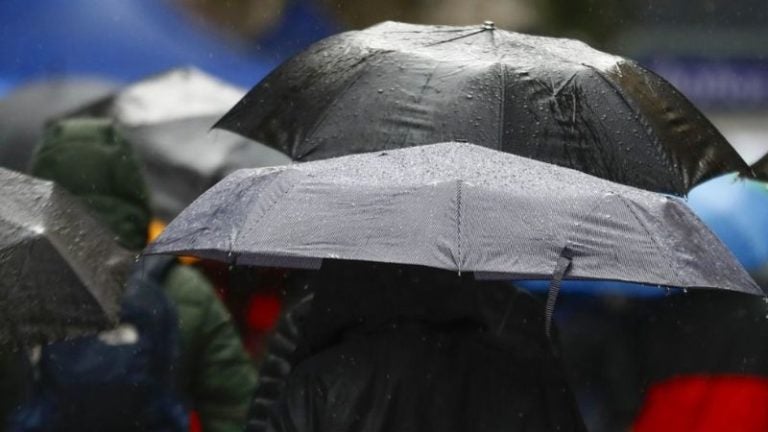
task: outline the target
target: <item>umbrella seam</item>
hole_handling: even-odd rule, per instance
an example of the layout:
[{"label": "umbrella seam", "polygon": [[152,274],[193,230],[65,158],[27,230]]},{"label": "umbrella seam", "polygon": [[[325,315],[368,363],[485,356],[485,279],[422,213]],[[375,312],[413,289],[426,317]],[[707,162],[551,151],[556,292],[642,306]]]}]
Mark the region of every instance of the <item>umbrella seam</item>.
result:
[{"label": "umbrella seam", "polygon": [[462,194],[462,190],[463,180],[457,180],[457,188],[456,192],[457,206],[457,264],[458,274],[461,275],[462,265],[462,254],[461,247],[462,249],[461,234],[461,214]]},{"label": "umbrella seam", "polygon": [[[652,233],[637,214],[635,210],[630,206],[625,197],[619,194],[616,194],[619,198],[623,206],[629,211],[632,216],[645,231],[648,236],[652,239],[655,244],[669,250],[675,250],[662,239]],[[677,259],[673,260],[670,260],[670,267],[676,275],[683,274],[680,270]]]},{"label": "umbrella seam", "polygon": [[[583,125],[587,132],[596,138],[602,131],[602,134],[608,136],[609,134],[605,125],[601,122],[593,123],[584,121]],[[608,161],[606,152],[599,152],[600,157],[596,158],[596,163],[602,167],[604,171],[608,172],[613,165],[619,163],[616,157],[611,157],[612,160]],[[617,175],[612,177],[612,181],[625,185],[631,185],[632,182],[625,177],[618,179],[618,172]],[[584,102],[583,107],[595,116],[599,116],[599,111],[595,110],[592,105]],[[583,120],[584,116],[580,113],[577,115]],[[574,112],[574,118],[576,115],[575,110]],[[576,124],[574,123],[573,127],[575,128]],[[596,176],[598,175],[587,173]]]},{"label": "umbrella seam", "polygon": [[503,149],[503,142],[505,125],[504,124],[505,115],[506,95],[506,75],[507,69],[504,63],[499,62],[500,70],[501,91],[500,102],[500,106],[498,120],[498,148],[499,150]]},{"label": "umbrella seam", "polygon": [[[419,93],[418,98],[414,103],[420,104],[423,99],[424,94],[436,71],[439,66],[437,62],[430,72],[427,78],[421,88]],[[407,144],[410,137],[412,131],[410,127],[405,130],[405,138],[400,142]]]},{"label": "umbrella seam", "polygon": [[[262,214],[254,221],[252,222],[247,220],[245,226],[252,226],[256,225],[268,215],[274,208],[279,201],[280,201],[300,183],[298,181],[294,181],[287,190],[284,191],[280,196],[275,198],[268,208],[264,210]],[[285,173],[290,172],[303,173],[302,171],[294,169],[290,170],[283,170],[279,172],[265,189],[262,193],[263,194],[275,184]]]}]

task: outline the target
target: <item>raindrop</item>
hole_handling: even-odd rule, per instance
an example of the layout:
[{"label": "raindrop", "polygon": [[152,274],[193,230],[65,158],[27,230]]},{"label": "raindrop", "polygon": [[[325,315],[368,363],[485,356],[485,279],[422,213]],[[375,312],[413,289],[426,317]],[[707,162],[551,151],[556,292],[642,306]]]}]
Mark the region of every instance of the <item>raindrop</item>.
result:
[{"label": "raindrop", "polygon": [[384,90],[381,88],[380,87],[377,91],[379,92],[377,93],[383,93]]}]

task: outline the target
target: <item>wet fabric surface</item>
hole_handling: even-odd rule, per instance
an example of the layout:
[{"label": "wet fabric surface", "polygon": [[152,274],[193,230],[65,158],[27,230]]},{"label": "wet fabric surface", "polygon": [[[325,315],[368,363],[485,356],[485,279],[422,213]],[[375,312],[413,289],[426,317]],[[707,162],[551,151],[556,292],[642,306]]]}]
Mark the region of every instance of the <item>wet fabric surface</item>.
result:
[{"label": "wet fabric surface", "polygon": [[486,275],[515,279],[550,278],[560,255],[566,248],[572,256],[572,266],[565,278],[618,280],[666,286],[719,288],[754,293],[761,292],[720,241],[679,200],[606,181],[579,172],[468,144],[447,143],[257,170],[240,170],[215,186],[184,211],[146,251],[150,253],[183,253],[232,263],[317,268],[323,258],[346,259],[421,265],[457,271],[491,273]]},{"label": "wet fabric surface", "polygon": [[112,235],[90,218],[85,210],[68,193],[49,182],[39,180],[0,168],[0,318],[0,345],[31,345],[54,339],[96,331],[109,325],[116,319],[123,278],[133,260],[129,254],[118,247]]},{"label": "wet fabric surface", "polygon": [[490,25],[462,27],[428,26],[386,22],[361,31],[351,31],[325,39],[282,65],[256,86],[216,124],[283,151],[295,160],[307,161],[354,153],[399,148],[458,139],[563,166],[640,188],[683,195],[696,184],[729,171],[749,172],[748,166],[707,119],[670,84],[630,60],[598,51],[578,41],[534,36],[500,30]]}]

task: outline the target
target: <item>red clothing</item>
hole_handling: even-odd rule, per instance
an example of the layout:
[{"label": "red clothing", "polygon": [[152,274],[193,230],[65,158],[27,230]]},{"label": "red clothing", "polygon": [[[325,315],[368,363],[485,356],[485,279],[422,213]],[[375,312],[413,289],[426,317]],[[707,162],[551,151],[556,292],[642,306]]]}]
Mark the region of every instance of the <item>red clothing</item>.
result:
[{"label": "red clothing", "polygon": [[750,375],[723,375],[695,375],[675,377],[653,385],[648,392],[644,405],[633,428],[633,432],[728,432],[732,431],[747,432],[768,432],[768,378]]}]

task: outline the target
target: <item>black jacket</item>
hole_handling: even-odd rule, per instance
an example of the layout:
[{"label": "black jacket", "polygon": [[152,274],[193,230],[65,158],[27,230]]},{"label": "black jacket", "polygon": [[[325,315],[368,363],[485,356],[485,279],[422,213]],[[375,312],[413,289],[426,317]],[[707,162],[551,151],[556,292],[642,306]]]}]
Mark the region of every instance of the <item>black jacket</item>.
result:
[{"label": "black jacket", "polygon": [[[544,333],[543,307],[527,295],[506,284],[475,281],[472,275],[459,276],[451,272],[417,267],[362,263],[327,262],[314,279],[315,295],[310,308],[304,320],[291,319],[298,326],[299,341],[286,360],[291,369],[274,403],[267,410],[270,417],[260,430],[293,432],[328,431],[340,432],[431,431],[582,431],[584,427],[557,356]],[[265,412],[267,398],[261,397],[261,413]]]}]

